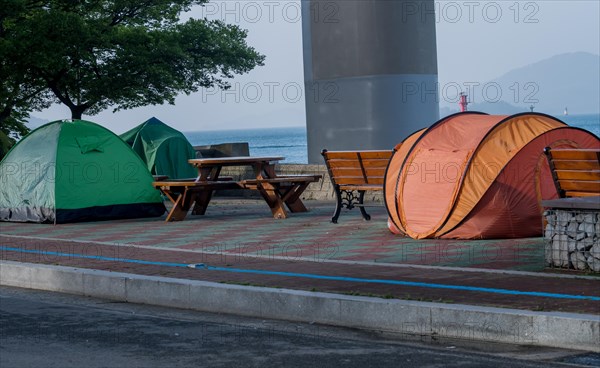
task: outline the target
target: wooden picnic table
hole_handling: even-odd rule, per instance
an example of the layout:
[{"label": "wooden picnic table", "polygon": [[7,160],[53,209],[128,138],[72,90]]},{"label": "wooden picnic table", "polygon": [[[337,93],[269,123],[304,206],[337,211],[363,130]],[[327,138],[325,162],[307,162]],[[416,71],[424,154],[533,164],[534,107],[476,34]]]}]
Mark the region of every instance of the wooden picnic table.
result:
[{"label": "wooden picnic table", "polygon": [[189,163],[198,169],[199,176],[198,174],[197,182],[204,181],[217,181],[222,168],[228,166],[252,166],[257,179],[265,177],[275,177],[275,163],[286,159],[283,157],[276,156],[270,157],[262,157],[242,156],[240,157],[209,158],[193,159],[188,160]]},{"label": "wooden picnic table", "polygon": [[[245,189],[257,190],[270,208],[274,218],[288,218],[286,207],[292,212],[306,212],[307,210],[300,197],[309,184],[321,179],[321,175],[287,176],[278,176],[275,171],[275,164],[285,158],[277,156],[269,157],[244,157],[209,158],[193,159],[187,161],[198,169],[198,176],[195,181],[179,182],[175,181],[163,182],[155,182],[154,186],[160,189],[174,204],[174,205],[166,221],[180,220],[184,219],[192,204],[195,204],[192,213],[196,215],[204,215],[212,197],[214,190]],[[222,168],[229,166],[251,166],[254,174],[254,179],[243,180],[239,181],[223,180],[220,175]]]}]

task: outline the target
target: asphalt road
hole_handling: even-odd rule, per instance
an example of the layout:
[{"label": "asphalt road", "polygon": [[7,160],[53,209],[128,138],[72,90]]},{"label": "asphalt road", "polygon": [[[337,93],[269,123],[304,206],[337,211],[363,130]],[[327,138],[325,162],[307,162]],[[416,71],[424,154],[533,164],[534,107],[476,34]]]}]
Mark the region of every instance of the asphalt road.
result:
[{"label": "asphalt road", "polygon": [[112,302],[103,300],[28,290],[0,287],[0,367],[193,367],[361,367],[546,367],[573,366],[559,362],[566,361],[593,364],[600,362],[600,357],[553,349],[522,347],[492,344],[478,344],[468,341],[425,341],[398,336],[390,336],[322,326],[255,319]]}]

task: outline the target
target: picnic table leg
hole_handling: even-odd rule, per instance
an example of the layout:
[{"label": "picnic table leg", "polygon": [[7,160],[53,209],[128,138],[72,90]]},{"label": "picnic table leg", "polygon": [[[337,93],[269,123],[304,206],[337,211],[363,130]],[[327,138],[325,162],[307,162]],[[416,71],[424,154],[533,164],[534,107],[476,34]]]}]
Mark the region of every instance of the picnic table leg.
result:
[{"label": "picnic table leg", "polygon": [[[209,203],[212,197],[213,190],[202,190],[204,191],[195,192],[193,200],[195,203],[192,213],[194,215],[204,215],[206,212]],[[199,175],[195,182],[214,181],[218,180],[219,175],[221,171],[221,167],[211,167],[199,169]]]},{"label": "picnic table leg", "polygon": [[282,195],[283,199],[285,203],[292,213],[308,212],[308,210],[303,203],[300,197],[301,195],[310,183],[306,182],[296,186],[290,188],[288,192]]},{"label": "picnic table leg", "polygon": [[204,215],[206,212],[209,203],[212,197],[212,190],[204,190],[195,194],[194,197],[195,204],[192,213],[194,215]]},{"label": "picnic table leg", "polygon": [[[288,218],[288,214],[285,209],[285,205],[282,199],[279,191],[279,187],[269,183],[262,183],[258,182],[257,189],[270,208],[275,219],[284,219]],[[254,173],[257,179],[276,177],[274,165],[258,163],[253,166]]]},{"label": "picnic table leg", "polygon": [[[167,217],[165,221],[168,222],[176,221],[180,221],[184,220],[188,212],[191,205],[190,199],[188,194],[186,190],[178,196],[174,202],[173,201],[173,206]],[[172,196],[167,196],[172,199]]]},{"label": "picnic table leg", "polygon": [[258,191],[269,206],[272,212],[274,218],[279,219],[284,219],[288,217],[287,212],[284,207],[284,203],[282,200],[276,187],[268,183],[258,184]]}]

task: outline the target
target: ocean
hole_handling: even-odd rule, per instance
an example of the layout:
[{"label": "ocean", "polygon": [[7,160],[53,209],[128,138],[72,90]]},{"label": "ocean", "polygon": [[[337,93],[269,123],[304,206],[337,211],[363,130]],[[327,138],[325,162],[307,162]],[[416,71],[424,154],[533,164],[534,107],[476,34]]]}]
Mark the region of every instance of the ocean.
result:
[{"label": "ocean", "polygon": [[[241,130],[211,131],[206,131],[186,132],[184,133],[192,145],[203,145],[238,142],[249,142],[250,155],[255,156],[283,156],[287,159],[283,163],[296,163],[307,164],[307,148],[306,127],[290,127],[288,128],[249,129]],[[600,136],[600,114],[592,114],[588,115],[579,115],[557,116],[557,118],[572,126],[582,128]]]},{"label": "ocean", "polygon": [[215,131],[184,132],[184,133],[193,146],[226,143],[248,142],[251,156],[285,156],[285,163],[307,163],[307,140],[305,127],[289,127],[287,128],[274,128],[254,129]]},{"label": "ocean", "polygon": [[582,128],[587,130],[593,133],[598,136],[600,136],[600,114],[590,114],[588,115],[577,115],[561,116],[557,116],[557,118],[570,125],[576,127]]}]

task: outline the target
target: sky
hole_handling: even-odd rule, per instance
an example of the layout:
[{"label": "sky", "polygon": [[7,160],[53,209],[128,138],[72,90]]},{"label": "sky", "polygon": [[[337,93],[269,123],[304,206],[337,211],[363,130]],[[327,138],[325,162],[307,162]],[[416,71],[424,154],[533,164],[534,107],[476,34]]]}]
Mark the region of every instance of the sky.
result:
[{"label": "sky", "polygon": [[[184,17],[220,19],[248,30],[248,43],[266,56],[265,65],[232,80],[232,90],[204,89],[195,94],[179,96],[173,105],[148,106],[114,113],[110,110],[84,118],[101,124],[117,133],[121,133],[154,116],[181,131],[191,131],[300,126],[305,126],[302,41],[300,1],[253,1],[213,0],[204,7],[196,7]],[[509,71],[559,54],[580,51],[600,55],[600,0],[567,1],[559,0],[533,1],[509,1],[436,1],[436,16],[438,75],[440,86],[456,83],[485,83]],[[43,111],[31,113],[35,117],[51,121],[70,117],[68,109],[60,104]]]}]

